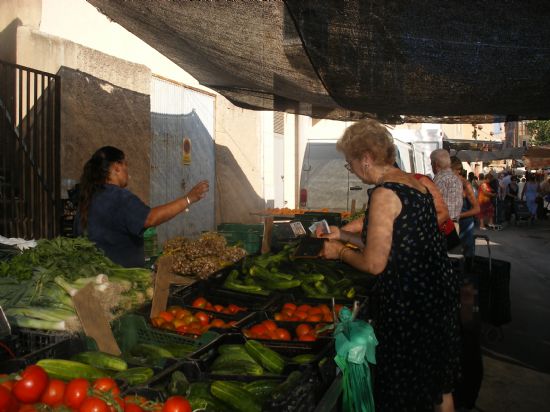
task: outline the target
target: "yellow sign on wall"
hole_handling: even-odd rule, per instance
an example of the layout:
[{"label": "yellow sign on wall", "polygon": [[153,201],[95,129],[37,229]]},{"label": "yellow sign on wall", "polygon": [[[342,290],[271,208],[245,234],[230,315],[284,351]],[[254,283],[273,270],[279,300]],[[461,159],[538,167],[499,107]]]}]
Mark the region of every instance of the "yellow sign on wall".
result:
[{"label": "yellow sign on wall", "polygon": [[191,163],[191,142],[189,138],[188,137],[184,137],[183,142],[183,154],[182,161],[183,165],[190,165]]}]

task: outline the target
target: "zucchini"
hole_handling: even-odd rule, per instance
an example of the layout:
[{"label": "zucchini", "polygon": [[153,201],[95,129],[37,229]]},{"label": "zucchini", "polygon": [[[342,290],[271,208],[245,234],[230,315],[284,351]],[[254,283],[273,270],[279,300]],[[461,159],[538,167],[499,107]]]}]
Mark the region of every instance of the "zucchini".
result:
[{"label": "zucchini", "polygon": [[125,380],[131,385],[137,385],[145,383],[153,377],[154,373],[153,369],[146,367],[134,367],[118,373],[114,376],[116,380],[117,379]]},{"label": "zucchini", "polygon": [[169,384],[168,383],[167,390],[168,394],[173,395],[186,396],[189,388],[190,384],[183,372],[177,370],[172,373]]},{"label": "zucchini", "polygon": [[197,350],[196,346],[189,344],[185,344],[172,343],[168,344],[158,345],[158,347],[167,351],[171,353],[173,358],[184,358],[191,353]]},{"label": "zucchini", "polygon": [[236,360],[225,360],[212,365],[211,372],[220,375],[247,375],[262,376],[264,373],[262,366],[257,363],[253,361],[245,361],[241,359]]},{"label": "zucchini", "polygon": [[224,344],[218,347],[218,353],[222,355],[224,354],[235,353],[243,353],[247,354],[245,347],[241,344]]},{"label": "zucchini", "polygon": [[226,403],[231,407],[239,411],[248,412],[261,412],[261,407],[249,392],[234,383],[225,381],[214,381],[211,385],[210,391],[214,397]]},{"label": "zucchini", "polygon": [[60,359],[42,359],[35,364],[42,367],[51,378],[67,381],[78,378],[83,378],[89,380],[94,380],[99,378],[108,376],[107,374],[90,365],[76,361]]},{"label": "zucchini", "polygon": [[85,352],[82,352],[74,356],[73,356],[72,360],[90,365],[98,368],[103,369],[118,371],[122,371],[127,369],[128,367],[127,363],[124,360],[117,356],[98,351],[89,351]]},{"label": "zucchini", "polygon": [[263,400],[273,392],[274,390],[281,382],[276,380],[268,380],[262,379],[264,380],[258,380],[245,384],[243,388],[252,394],[260,400]]},{"label": "zucchini", "polygon": [[285,361],[281,355],[263,345],[259,342],[253,340],[249,340],[245,342],[245,347],[250,356],[260,364],[266,369],[271,372],[276,374],[280,374],[283,372],[285,365]]},{"label": "zucchini", "polygon": [[303,354],[295,356],[290,360],[293,362],[299,364],[307,364],[312,362],[315,360],[316,356],[312,354]]},{"label": "zucchini", "polygon": [[300,381],[302,378],[302,373],[298,371],[294,371],[289,374],[286,380],[275,388],[271,394],[271,398],[276,401],[280,400],[287,395],[289,391],[299,385]]},{"label": "zucchini", "polygon": [[157,359],[161,358],[166,359],[171,359],[175,356],[168,350],[160,346],[155,345],[151,344],[139,343],[141,344],[134,345],[130,351],[132,355],[145,357],[151,359]]}]

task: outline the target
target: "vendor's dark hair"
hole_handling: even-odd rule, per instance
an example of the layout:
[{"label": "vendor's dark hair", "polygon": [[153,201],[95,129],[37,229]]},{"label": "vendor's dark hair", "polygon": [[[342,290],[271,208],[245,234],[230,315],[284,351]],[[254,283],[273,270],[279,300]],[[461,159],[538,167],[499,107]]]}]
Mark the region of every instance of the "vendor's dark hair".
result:
[{"label": "vendor's dark hair", "polygon": [[109,175],[110,166],[114,163],[123,161],[125,157],[124,152],[117,148],[110,146],[104,146],[96,151],[84,166],[83,172],[80,181],[80,189],[79,210],[82,229],[87,228],[88,218],[88,213],[92,198],[95,193],[103,189]]}]

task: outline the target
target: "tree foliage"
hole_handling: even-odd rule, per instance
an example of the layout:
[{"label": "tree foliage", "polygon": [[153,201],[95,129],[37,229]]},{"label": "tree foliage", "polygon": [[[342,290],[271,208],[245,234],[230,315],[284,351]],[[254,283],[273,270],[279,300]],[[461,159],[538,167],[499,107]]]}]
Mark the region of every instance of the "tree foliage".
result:
[{"label": "tree foliage", "polygon": [[532,137],[532,143],[535,145],[543,145],[550,144],[550,121],[536,120],[538,121],[531,121],[526,124],[526,127]]}]

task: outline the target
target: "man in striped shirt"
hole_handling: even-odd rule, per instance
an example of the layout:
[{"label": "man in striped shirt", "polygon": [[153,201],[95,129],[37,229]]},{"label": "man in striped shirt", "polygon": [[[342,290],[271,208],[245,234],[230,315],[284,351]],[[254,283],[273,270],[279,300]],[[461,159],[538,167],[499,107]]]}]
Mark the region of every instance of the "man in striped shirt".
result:
[{"label": "man in striped shirt", "polygon": [[441,193],[448,208],[450,217],[453,221],[458,233],[458,221],[461,211],[463,203],[463,188],[461,180],[451,171],[451,161],[449,153],[443,149],[437,149],[430,154],[432,169],[435,175],[434,181]]}]

